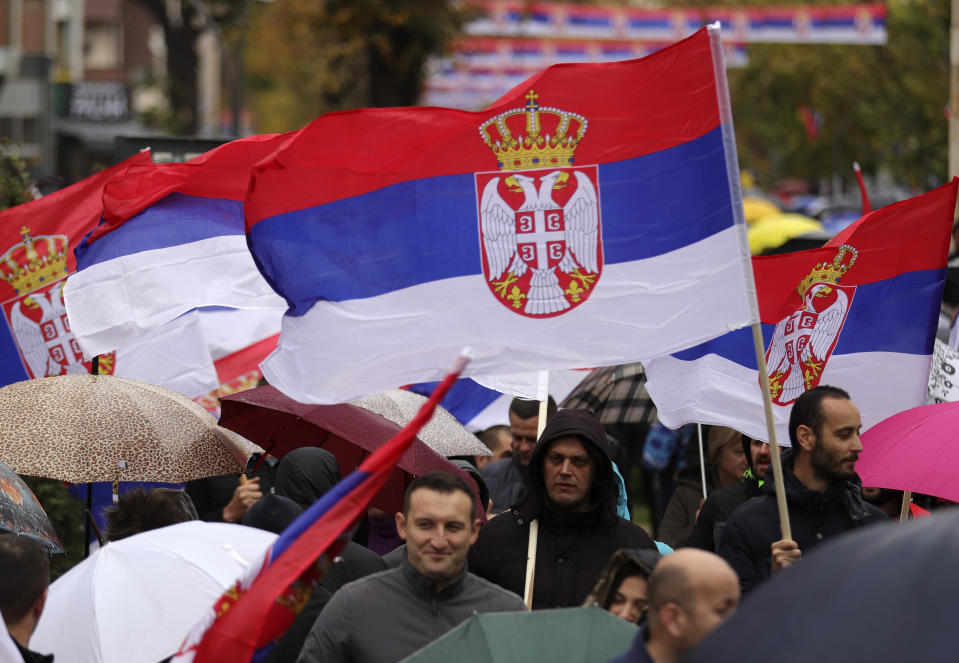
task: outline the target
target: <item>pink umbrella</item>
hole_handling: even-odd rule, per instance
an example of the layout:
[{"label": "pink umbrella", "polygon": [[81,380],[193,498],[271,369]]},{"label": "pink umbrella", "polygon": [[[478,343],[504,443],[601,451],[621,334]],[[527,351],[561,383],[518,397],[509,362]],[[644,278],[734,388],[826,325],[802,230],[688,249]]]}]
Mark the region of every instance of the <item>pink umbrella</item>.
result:
[{"label": "pink umbrella", "polygon": [[959,472],[959,401],[915,407],[883,420],[862,434],[863,452],[855,466],[864,486],[877,487],[923,493],[959,502],[959,483],[955,480]]}]

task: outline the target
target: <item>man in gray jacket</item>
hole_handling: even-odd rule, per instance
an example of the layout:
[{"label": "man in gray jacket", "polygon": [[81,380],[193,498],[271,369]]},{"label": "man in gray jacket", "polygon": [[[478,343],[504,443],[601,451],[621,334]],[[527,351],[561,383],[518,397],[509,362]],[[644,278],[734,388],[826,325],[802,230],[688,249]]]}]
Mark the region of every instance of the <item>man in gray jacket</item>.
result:
[{"label": "man in gray jacket", "polygon": [[476,539],[480,523],[475,517],[475,496],[470,486],[458,476],[436,471],[418,478],[407,489],[402,512],[396,515],[397,529],[407,546],[407,555],[398,568],[375,574],[348,584],[336,592],[314,625],[300,654],[298,663],[392,663],[400,660],[439,637],[476,612],[525,611],[524,603],[518,596],[468,572],[466,562],[469,547]]}]

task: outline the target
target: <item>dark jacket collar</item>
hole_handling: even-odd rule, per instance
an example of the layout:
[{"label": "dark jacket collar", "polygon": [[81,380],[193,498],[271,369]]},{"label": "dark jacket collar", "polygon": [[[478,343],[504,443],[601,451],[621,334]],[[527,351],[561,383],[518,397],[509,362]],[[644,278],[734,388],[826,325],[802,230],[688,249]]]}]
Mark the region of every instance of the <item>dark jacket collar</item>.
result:
[{"label": "dark jacket collar", "polygon": [[[836,482],[825,492],[814,491],[805,486],[794,473],[794,455],[792,450],[784,450],[781,457],[784,484],[787,500],[791,508],[797,508],[814,515],[821,514],[833,509],[842,508],[851,521],[858,522],[868,517],[869,513],[862,499],[859,484],[854,481],[845,480]],[[765,494],[775,495],[775,487],[771,467],[761,488]]]},{"label": "dark jacket collar", "polygon": [[435,583],[415,569],[409,562],[408,555],[404,555],[401,560],[400,569],[401,574],[416,595],[425,600],[438,599],[442,600],[455,596],[461,592],[467,580],[468,568],[464,561],[464,568],[454,581],[437,593]]}]

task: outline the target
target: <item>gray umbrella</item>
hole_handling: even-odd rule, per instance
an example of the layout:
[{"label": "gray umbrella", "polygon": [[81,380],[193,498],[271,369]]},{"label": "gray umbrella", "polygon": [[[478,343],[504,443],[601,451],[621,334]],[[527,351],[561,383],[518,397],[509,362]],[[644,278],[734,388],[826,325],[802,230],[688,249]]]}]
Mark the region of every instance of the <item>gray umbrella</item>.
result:
[{"label": "gray umbrella", "polygon": [[[484,445],[452,415],[442,407],[437,407],[433,417],[417,435],[419,439],[443,457],[459,456],[492,456],[490,450]],[[394,389],[352,402],[352,404],[366,409],[402,426],[409,422],[426,400],[424,396],[402,389]]]}]

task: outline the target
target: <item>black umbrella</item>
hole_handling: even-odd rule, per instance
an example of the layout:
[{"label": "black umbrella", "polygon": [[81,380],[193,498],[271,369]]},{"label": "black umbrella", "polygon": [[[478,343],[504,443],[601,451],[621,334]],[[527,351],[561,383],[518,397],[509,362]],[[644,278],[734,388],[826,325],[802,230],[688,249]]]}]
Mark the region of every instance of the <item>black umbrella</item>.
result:
[{"label": "black umbrella", "polygon": [[959,654],[956,626],[959,622],[959,574],[954,567],[959,556],[959,511],[953,510],[899,525],[891,523],[871,526],[818,547],[793,566],[779,573],[743,602],[736,613],[682,660],[689,663],[758,662],[865,661],[876,663],[910,661],[953,663]]},{"label": "black umbrella", "polygon": [[4,463],[0,462],[0,531],[27,536],[40,542],[52,553],[62,553],[64,550],[44,510],[26,483]]}]

